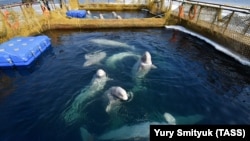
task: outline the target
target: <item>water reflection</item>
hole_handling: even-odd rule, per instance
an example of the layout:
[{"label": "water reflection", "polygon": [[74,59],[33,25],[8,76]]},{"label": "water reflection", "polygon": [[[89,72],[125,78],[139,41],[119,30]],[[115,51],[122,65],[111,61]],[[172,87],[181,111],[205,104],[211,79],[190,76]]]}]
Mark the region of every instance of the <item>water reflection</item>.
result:
[{"label": "water reflection", "polygon": [[13,82],[14,80],[7,75],[3,72],[0,70],[0,102],[8,95],[10,95],[15,89]]},{"label": "water reflection", "polygon": [[[198,38],[192,37],[184,33],[174,30],[169,30],[172,32],[172,36],[170,39],[170,43],[177,38],[179,39],[177,44],[181,44],[177,49],[179,53],[181,53],[183,57],[187,59],[186,65],[186,69],[188,73],[194,76],[201,81],[203,85],[208,89],[212,89],[217,93],[215,94],[223,95],[228,98],[237,103],[238,102],[247,101],[250,96],[248,95],[242,96],[242,93],[245,93],[246,89],[248,89],[250,85],[250,76],[249,67],[245,66],[241,64],[237,61],[223,53],[216,51],[213,46],[209,45],[204,46],[204,42],[199,40]],[[241,101],[238,100],[240,99],[236,97],[240,97]],[[202,78],[205,77],[205,79]]]}]

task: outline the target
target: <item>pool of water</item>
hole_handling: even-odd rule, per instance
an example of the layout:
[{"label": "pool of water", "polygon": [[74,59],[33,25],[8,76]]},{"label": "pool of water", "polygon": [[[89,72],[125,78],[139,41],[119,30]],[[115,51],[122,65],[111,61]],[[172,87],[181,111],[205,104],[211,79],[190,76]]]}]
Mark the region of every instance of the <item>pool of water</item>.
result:
[{"label": "pool of water", "polygon": [[[163,115],[167,113],[173,116],[177,124],[250,124],[250,68],[241,64],[232,58],[214,49],[214,47],[197,38],[173,29],[159,28],[152,29],[117,29],[70,31],[50,31],[46,33],[52,40],[52,46],[37,60],[30,67],[9,69],[0,69],[0,141],[11,141],[15,140],[24,141],[30,140],[35,141],[55,141],[68,140],[81,141],[84,136],[80,129],[86,129],[97,141],[111,130],[120,129],[106,136],[108,140],[117,135],[122,138],[129,137],[124,131],[132,131],[132,126],[145,132],[144,123],[152,122],[167,123]],[[103,69],[111,80],[107,81],[106,85],[92,97],[89,98],[88,104],[80,102],[78,110],[79,118],[71,123],[65,122],[65,113],[74,102],[81,91],[88,89],[94,75],[98,69]],[[120,86],[133,95],[130,100],[121,102],[109,113],[105,110],[108,103],[105,93],[111,86]],[[132,71],[133,66],[145,51],[149,51],[151,55],[153,64],[158,68],[152,68],[143,78],[138,80],[134,78]],[[107,55],[98,62],[87,66],[83,64],[87,61],[85,56],[92,54],[102,52]],[[108,63],[109,57],[122,52],[129,52],[135,54],[123,58],[112,64]],[[147,136],[142,139],[149,140]],[[134,140],[132,135],[129,140]],[[94,56],[93,60],[100,56]]]},{"label": "pool of water", "polygon": [[146,9],[141,9],[143,10],[133,11],[90,11],[90,15],[85,16],[88,18],[92,18],[95,19],[100,18],[100,14],[102,14],[103,18],[106,19],[114,19],[118,18],[115,16],[119,16],[124,19],[137,18],[145,18],[158,17],[154,15],[149,13],[150,12]]}]

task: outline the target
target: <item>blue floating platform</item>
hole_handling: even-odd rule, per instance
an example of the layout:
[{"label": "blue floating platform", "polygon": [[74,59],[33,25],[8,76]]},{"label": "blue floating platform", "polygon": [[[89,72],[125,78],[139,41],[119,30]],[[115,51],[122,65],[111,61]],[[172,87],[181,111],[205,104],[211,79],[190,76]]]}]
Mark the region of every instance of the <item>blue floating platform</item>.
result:
[{"label": "blue floating platform", "polygon": [[86,16],[86,10],[70,10],[66,12],[66,14],[68,17],[79,18],[85,18]]},{"label": "blue floating platform", "polygon": [[51,39],[44,35],[40,35],[42,36],[26,37],[19,37],[13,38],[10,40],[0,45],[0,67],[23,66],[26,66],[30,64],[32,62],[43,52],[51,45]]}]

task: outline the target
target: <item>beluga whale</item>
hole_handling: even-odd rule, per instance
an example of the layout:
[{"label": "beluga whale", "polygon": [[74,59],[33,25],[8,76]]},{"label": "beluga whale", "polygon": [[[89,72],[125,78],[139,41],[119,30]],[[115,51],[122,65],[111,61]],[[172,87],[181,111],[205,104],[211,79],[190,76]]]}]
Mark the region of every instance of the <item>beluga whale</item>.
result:
[{"label": "beluga whale", "polygon": [[[120,127],[113,129],[107,131],[97,137],[99,141],[110,140],[122,141],[127,140],[148,140],[148,139],[150,135],[150,125],[178,125],[179,117],[173,115],[167,112],[164,113],[160,115],[161,117],[157,120],[151,120],[130,125],[126,125],[126,124]],[[182,119],[180,120],[185,120],[185,122],[193,121],[192,125],[193,124],[195,124],[200,121],[200,119],[196,119],[200,117],[195,116],[181,117]],[[82,133],[81,131],[82,136],[84,135],[83,131]],[[157,132],[155,129],[154,132]],[[172,136],[174,135],[173,133]]]},{"label": "beluga whale", "polygon": [[139,55],[136,54],[132,52],[126,51],[127,52],[122,52],[114,54],[111,56],[106,60],[106,64],[109,68],[116,69],[116,63],[122,60],[127,57],[133,57],[137,59],[139,58]]},{"label": "beluga whale", "polygon": [[152,62],[151,58],[151,54],[147,51],[144,52],[144,53],[135,64],[133,67],[132,72],[134,76],[134,77],[139,78],[144,78],[147,73],[153,68],[157,68]]},{"label": "beluga whale", "polygon": [[[106,130],[101,134],[97,136],[88,132],[84,127],[80,127],[80,133],[83,141],[87,140],[86,139],[86,138],[91,139],[95,139],[99,141],[115,140],[115,141],[136,140],[148,140],[150,135],[150,125],[184,125],[188,124],[189,125],[193,125],[198,123],[202,120],[203,116],[198,114],[194,115],[184,116],[174,116],[170,113],[166,112],[162,113],[156,113],[155,117],[152,118],[154,119],[149,119],[145,121],[140,121],[136,123],[132,124],[124,124],[118,127],[114,126],[111,126],[115,128],[111,128]],[[158,130],[154,130],[154,132],[158,132]]]},{"label": "beluga whale", "polygon": [[105,96],[107,96],[108,100],[109,101],[107,107],[106,105],[106,109],[105,109],[108,114],[111,110],[112,110],[117,106],[119,106],[122,101],[127,101],[131,98],[132,94],[127,92],[126,90],[119,86],[114,86],[110,88],[105,92]]},{"label": "beluga whale", "polygon": [[82,110],[90,103],[92,98],[96,96],[104,87],[106,85],[107,81],[111,80],[103,69],[98,69],[92,79],[90,84],[81,90],[79,94],[74,100],[70,106],[62,113],[64,121],[69,124],[73,123],[82,117]]},{"label": "beluga whale", "polygon": [[154,69],[157,68],[152,62],[151,58],[151,54],[147,51],[144,52],[144,53],[138,60],[134,65],[132,69],[132,76],[135,82],[135,84],[132,90],[135,93],[142,90],[146,90],[146,88],[142,86],[142,81],[152,68]]},{"label": "beluga whale", "polygon": [[100,50],[92,53],[89,53],[84,56],[86,61],[84,62],[83,66],[86,67],[98,64],[100,64],[100,63],[106,56],[106,52]]},{"label": "beluga whale", "polygon": [[93,136],[83,127],[80,128],[80,131],[83,141],[88,137],[89,138],[95,138],[100,141],[109,140],[115,140],[119,141],[126,140],[140,140],[145,139],[146,141],[149,137],[150,133],[149,134],[150,126],[151,125],[174,125],[176,124],[175,117],[173,116],[169,113],[163,113],[165,114],[161,115],[161,120],[151,120],[143,122],[139,122],[131,125],[128,125],[126,124],[120,127],[112,129],[106,131],[102,134],[96,137]]},{"label": "beluga whale", "polygon": [[111,47],[120,47],[130,49],[134,49],[134,46],[129,45],[125,43],[113,40],[112,40],[101,38],[97,39],[91,39],[90,42],[100,45]]}]

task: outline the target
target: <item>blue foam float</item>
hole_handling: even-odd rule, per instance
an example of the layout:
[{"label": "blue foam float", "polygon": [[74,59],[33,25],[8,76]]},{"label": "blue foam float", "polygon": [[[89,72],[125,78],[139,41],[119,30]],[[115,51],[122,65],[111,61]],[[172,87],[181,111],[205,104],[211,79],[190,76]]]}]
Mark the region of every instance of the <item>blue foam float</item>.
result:
[{"label": "blue foam float", "polygon": [[44,35],[40,35],[42,36],[26,37],[17,37],[13,38],[8,41],[1,44],[0,47],[0,67],[22,66],[26,66],[30,64],[38,57],[42,54],[41,53],[45,51],[51,44],[51,39],[48,37]]},{"label": "blue foam float", "polygon": [[86,10],[70,10],[66,12],[66,14],[68,17],[77,18],[85,18],[86,16]]}]

